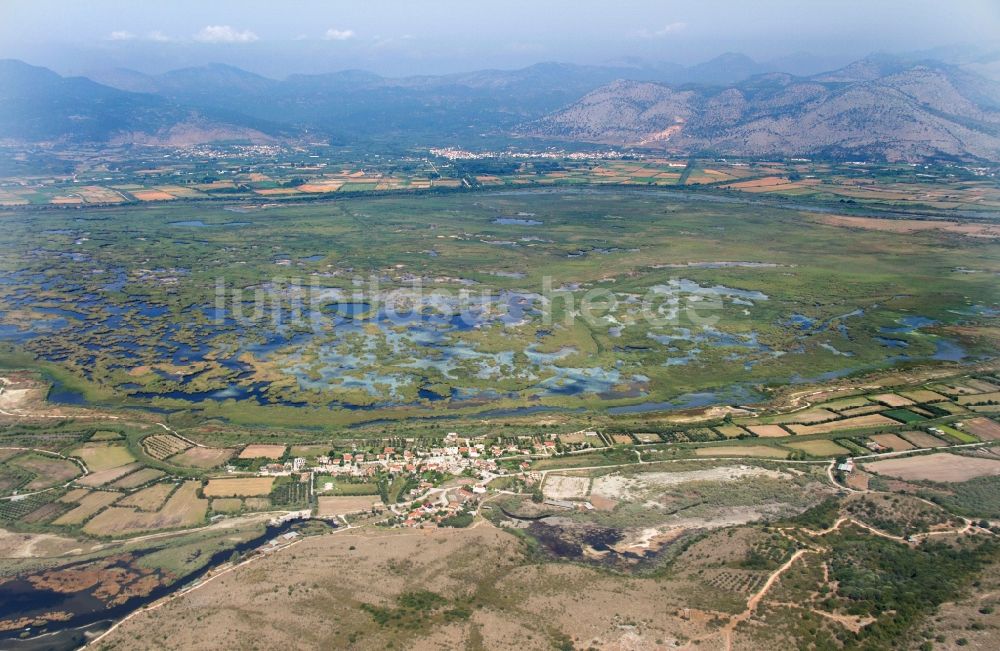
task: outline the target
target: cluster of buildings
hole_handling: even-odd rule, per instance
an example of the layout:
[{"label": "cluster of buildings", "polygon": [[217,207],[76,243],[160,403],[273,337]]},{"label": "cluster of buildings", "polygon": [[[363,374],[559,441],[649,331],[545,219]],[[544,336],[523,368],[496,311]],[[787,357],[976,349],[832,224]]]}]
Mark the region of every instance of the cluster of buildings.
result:
[{"label": "cluster of buildings", "polygon": [[258,159],[272,159],[287,151],[285,147],[279,145],[265,144],[236,144],[227,146],[209,145],[202,144],[182,148],[174,151],[178,158],[191,158],[199,160],[210,159],[245,158]]},{"label": "cluster of buildings", "polygon": [[411,449],[386,446],[379,452],[345,452],[337,456],[320,455],[309,469],[316,472],[338,476],[361,478],[373,477],[377,472],[393,474],[435,471],[446,474],[459,475],[469,471],[473,474],[491,473],[496,474],[505,473],[498,461],[522,459],[522,469],[529,467],[527,458],[554,454],[557,448],[556,441],[532,439],[502,444],[479,442],[469,439],[460,439],[456,433],[449,433],[441,446]]},{"label": "cluster of buildings", "polygon": [[469,483],[458,488],[443,492],[436,498],[429,498],[421,500],[419,504],[412,504],[394,510],[397,516],[397,525],[412,528],[432,526],[448,526],[448,522],[453,519],[464,515],[470,519],[479,505],[480,500],[487,492],[486,487],[478,484]]},{"label": "cluster of buildings", "polygon": [[[483,437],[467,438],[451,432],[437,445],[425,447],[413,445],[414,441],[396,442],[379,448],[355,449],[311,457],[297,457],[266,463],[255,469],[257,475],[278,477],[309,472],[362,482],[384,475],[439,473],[443,475],[479,477],[504,475],[510,472],[524,472],[531,468],[531,460],[568,452],[583,451],[602,447],[603,443],[594,432],[578,432],[561,437],[515,436],[500,439]],[[225,467],[229,473],[246,473],[248,469],[232,464]]]},{"label": "cluster of buildings", "polygon": [[[264,465],[259,469],[258,474],[266,476],[286,476],[307,470],[308,464],[307,460],[302,457],[297,457],[281,463],[269,463]],[[227,466],[228,472],[233,472],[237,470],[235,467]]]},{"label": "cluster of buildings", "polygon": [[503,158],[518,159],[556,159],[579,160],[614,160],[626,157],[639,159],[645,157],[641,154],[629,153],[612,150],[588,152],[567,152],[554,150],[546,151],[511,151],[507,150],[499,151],[472,151],[451,147],[432,148],[428,151],[433,155],[450,160],[474,160]]},{"label": "cluster of buildings", "polygon": [[[421,446],[414,440],[387,439],[382,446],[331,452],[313,457],[297,457],[265,463],[255,470],[258,476],[284,476],[312,473],[316,491],[321,494],[331,491],[337,483],[379,485],[385,501],[386,476],[408,479],[401,492],[391,493],[386,508],[393,512],[389,524],[405,527],[467,526],[488,491],[486,484],[500,476],[516,473],[528,486],[539,480],[530,473],[531,460],[581,448],[590,448],[597,433],[577,432],[566,436],[566,440],[535,435],[498,438],[478,437],[462,437],[453,432],[431,445]],[[247,471],[231,464],[227,471],[235,473]]]}]

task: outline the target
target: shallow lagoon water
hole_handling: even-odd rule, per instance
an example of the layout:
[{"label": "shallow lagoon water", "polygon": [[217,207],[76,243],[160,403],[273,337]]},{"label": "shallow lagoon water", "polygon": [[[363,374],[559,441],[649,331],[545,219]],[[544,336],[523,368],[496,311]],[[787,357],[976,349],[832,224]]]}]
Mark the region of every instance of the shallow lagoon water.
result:
[{"label": "shallow lagoon water", "polygon": [[41,334],[27,329],[22,329],[15,325],[9,324],[0,324],[0,340],[15,343],[22,343],[40,335]]},{"label": "shallow lagoon water", "polygon": [[960,310],[950,310],[952,313],[964,316],[991,317],[995,317],[1000,316],[1000,307],[983,305],[976,304]]},{"label": "shallow lagoon water", "polygon": [[857,308],[848,312],[830,317],[822,321],[817,320],[802,314],[794,313],[785,321],[785,325],[790,326],[802,331],[807,334],[815,334],[829,329],[832,325],[836,323],[838,332],[844,337],[848,337],[848,328],[845,321],[850,318],[863,315],[866,311],[861,308]]},{"label": "shallow lagoon water", "polygon": [[50,402],[60,404],[78,406],[82,406],[87,404],[87,400],[83,393],[68,387],[57,378],[49,377],[47,379],[51,382],[51,386],[46,398]]},{"label": "shallow lagoon water", "polygon": [[832,344],[828,342],[821,342],[819,346],[835,355],[846,357],[853,357],[854,353],[846,351],[842,351],[838,349]]},{"label": "shallow lagoon water", "polygon": [[759,342],[757,333],[753,332],[743,335],[731,334],[720,331],[710,326],[704,326],[696,334],[691,328],[677,327],[673,328],[670,333],[647,332],[647,337],[667,347],[669,352],[682,352],[672,343],[676,341],[692,342],[698,345],[687,350],[683,355],[669,358],[665,363],[666,366],[676,366],[685,365],[696,361],[705,347],[731,347],[744,349],[750,352],[764,353],[773,352],[770,347]]},{"label": "shallow lagoon water", "polygon": [[[117,305],[103,292],[120,293],[130,281],[128,274],[114,269],[103,272],[100,291],[63,278],[3,276],[5,285],[26,284],[7,297],[19,306],[53,315],[24,331],[0,322],[0,339],[30,346],[45,359],[61,362],[74,351],[37,345],[48,334],[71,327],[82,335],[81,347],[114,358],[110,369],[127,370],[151,358],[180,367],[208,362],[217,367],[208,383],[202,370],[185,374],[158,371],[159,380],[147,386],[128,381],[117,388],[135,400],[165,399],[196,403],[244,400],[263,405],[303,406],[293,391],[281,397],[267,382],[253,380],[254,368],[240,356],[248,354],[295,378],[298,390],[327,392],[331,408],[376,410],[383,407],[434,403],[594,395],[607,400],[644,396],[652,389],[639,364],[618,362],[610,366],[564,365],[566,359],[578,351],[570,347],[543,353],[535,345],[504,350],[485,350],[462,334],[494,327],[501,338],[506,327],[528,324],[539,340],[553,331],[540,323],[540,296],[526,292],[502,291],[478,297],[470,303],[402,303],[398,311],[378,301],[349,300],[347,290],[331,289],[317,325],[300,328],[248,321],[210,306],[199,308],[208,320],[189,325],[175,319],[170,306],[148,302],[137,296]],[[735,334],[708,327],[652,329],[647,336],[672,354],[664,365],[677,367],[696,363],[706,350],[727,347],[727,359],[749,371],[762,355],[777,354],[759,341],[757,333]],[[718,299],[721,309],[771,300],[763,292],[679,279],[653,287],[655,293],[697,300]],[[735,393],[697,393],[667,401],[653,401],[631,406],[627,413],[690,407],[730,398],[745,402],[753,398],[742,390]],[[844,320],[863,312],[857,309],[818,324],[804,315],[793,315],[787,324],[807,337],[835,323],[841,335],[848,336]],[[29,283],[44,282],[47,287],[75,295],[62,306],[34,305]],[[938,339],[933,359],[958,360],[966,356],[959,346]],[[901,319],[899,332],[909,332],[935,321],[910,315]],[[70,404],[83,404],[83,396],[56,387],[51,398]],[[344,391],[367,395],[360,405],[345,399]],[[77,365],[93,365],[94,357],[75,356]],[[611,336],[623,336],[622,326],[611,325]],[[834,354],[840,354],[835,340],[824,342]],[[634,309],[631,294],[621,301],[626,309]],[[444,393],[428,388],[439,383],[450,387]],[[631,345],[620,352],[635,352]],[[885,335],[898,329],[883,328]]]},{"label": "shallow lagoon water", "polygon": [[901,326],[885,326],[880,328],[880,332],[887,334],[902,334],[914,332],[916,330],[923,327],[936,324],[936,320],[926,317],[918,315],[907,315],[896,320]]},{"label": "shallow lagoon water", "polygon": [[967,352],[957,342],[942,338],[938,338],[935,343],[935,351],[930,359],[941,361],[951,361],[955,362],[963,360],[969,356]]},{"label": "shallow lagoon water", "polygon": [[695,392],[680,395],[668,401],[651,402],[607,408],[608,413],[621,415],[651,412],[697,408],[717,404],[748,404],[761,401],[766,397],[747,385],[737,385],[717,391]]},{"label": "shallow lagoon water", "polygon": [[541,225],[544,223],[538,220],[527,218],[499,217],[493,220],[493,223],[504,225],[515,225],[534,226]]},{"label": "shallow lagoon water", "polygon": [[[958,342],[939,336],[934,336],[935,352],[928,358],[933,360],[958,362],[970,356]],[[883,334],[911,334],[923,327],[937,324],[939,321],[920,315],[909,315],[896,319],[900,326],[884,326],[878,330]],[[910,343],[902,339],[878,336],[874,339],[884,346],[892,348],[908,348]],[[897,356],[897,359],[911,359],[908,355]]]},{"label": "shallow lagoon water", "polygon": [[168,225],[178,227],[204,228],[213,227],[239,227],[251,225],[253,222],[239,221],[226,222],[215,224],[211,223],[207,223],[201,220],[182,220],[176,221],[167,222]]}]

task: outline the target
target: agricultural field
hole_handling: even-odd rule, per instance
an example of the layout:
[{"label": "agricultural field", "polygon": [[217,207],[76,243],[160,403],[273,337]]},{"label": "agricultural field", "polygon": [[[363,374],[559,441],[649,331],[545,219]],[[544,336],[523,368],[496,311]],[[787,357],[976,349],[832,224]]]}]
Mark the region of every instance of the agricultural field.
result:
[{"label": "agricultural field", "polygon": [[[275,478],[274,484],[268,498],[273,505],[289,509],[309,507],[309,488],[308,475],[301,475],[283,476]],[[264,499],[257,497],[248,499]],[[399,476],[406,478],[403,474]]]},{"label": "agricultural field", "polygon": [[1000,402],[1000,391],[995,391],[988,393],[981,393],[969,395],[964,395],[957,398],[958,405],[979,405],[991,403],[996,403]]},{"label": "agricultural field", "polygon": [[[684,186],[739,196],[791,198],[833,204],[853,203],[868,206],[890,206],[945,213],[954,209],[1000,210],[1000,192],[993,183],[948,169],[924,170],[922,177],[907,165],[883,165],[866,169],[844,164],[820,162],[737,162],[717,160],[675,160],[647,155],[640,160],[530,160],[517,164],[503,164],[489,173],[470,171],[430,156],[405,171],[387,160],[384,168],[373,161],[362,168],[347,161],[340,169],[281,164],[283,153],[274,153],[277,158],[259,162],[256,167],[267,172],[246,172],[239,159],[214,161],[213,172],[222,167],[232,179],[180,184],[164,180],[191,173],[195,163],[155,161],[144,165],[126,160],[109,183],[106,169],[101,171],[102,177],[83,187],[63,178],[40,178],[29,184],[12,185],[0,190],[0,206],[40,205],[88,205],[238,199],[256,196],[278,201],[376,191],[404,193],[428,189],[447,190],[466,186],[482,188],[642,186],[649,187]],[[894,228],[935,228],[918,223]]]},{"label": "agricultural field", "polygon": [[56,501],[45,501],[51,496],[37,494],[13,504],[0,506],[0,519],[6,523],[17,522],[24,525],[45,525],[72,508],[70,505]]},{"label": "agricultural field", "polygon": [[203,469],[209,469],[217,467],[223,464],[231,458],[236,450],[225,448],[197,447],[190,447],[183,452],[167,459],[172,463],[179,466],[184,466]]},{"label": "agricultural field", "polygon": [[381,502],[377,497],[355,496],[320,496],[318,499],[318,505],[317,514],[321,517],[333,517],[361,512],[370,511],[376,503],[381,509]]},{"label": "agricultural field", "polygon": [[996,404],[980,405],[974,405],[969,407],[969,410],[975,413],[984,414],[1000,415],[1000,403]]},{"label": "agricultural field", "polygon": [[83,477],[77,479],[75,483],[86,486],[94,487],[103,486],[125,477],[130,474],[141,469],[142,465],[138,461],[124,465],[111,467],[104,470],[90,473]]},{"label": "agricultural field", "polygon": [[314,490],[320,493],[324,493],[332,495],[350,496],[361,495],[379,495],[378,485],[374,483],[362,482],[351,482],[338,479],[330,475],[314,474],[314,481],[315,483]]},{"label": "agricultural field", "polygon": [[940,403],[935,403],[935,406],[939,407],[949,413],[961,415],[968,414],[970,410],[969,409],[954,402],[944,402]]},{"label": "agricultural field", "polygon": [[884,404],[890,407],[902,407],[914,404],[914,401],[908,398],[892,393],[885,393],[887,394],[882,394],[867,396],[870,400]]},{"label": "agricultural field", "polygon": [[726,438],[738,438],[748,435],[748,430],[736,425],[726,425],[715,428],[717,432]]},{"label": "agricultural field", "polygon": [[15,489],[30,491],[38,490],[64,484],[81,474],[80,468],[73,462],[65,459],[34,453],[23,453],[8,459],[0,465],[0,491],[7,493]]},{"label": "agricultural field", "polygon": [[1000,460],[965,456],[944,452],[893,459],[887,459],[865,464],[866,470],[876,473],[906,480],[922,480],[940,482],[960,482],[979,477],[1000,475]]},{"label": "agricultural field", "polygon": [[906,391],[901,391],[899,394],[917,403],[931,403],[945,401],[949,399],[945,396],[940,394],[926,389],[916,389],[918,390]]},{"label": "agricultural field", "polygon": [[990,381],[986,379],[974,377],[971,377],[964,380],[965,386],[970,387],[977,392],[982,393],[1000,392],[1000,384],[996,380]]},{"label": "agricultural field", "polygon": [[790,436],[793,434],[779,425],[749,425],[745,428],[756,436],[762,438],[781,438]]},{"label": "agricultural field", "polygon": [[947,442],[926,432],[918,430],[908,430],[900,432],[900,436],[919,448],[930,448],[943,446],[948,444]]},{"label": "agricultural field", "polygon": [[971,434],[980,440],[989,441],[1000,440],[1000,424],[988,418],[981,417],[974,418],[963,420],[961,424],[961,429]]},{"label": "agricultural field", "polygon": [[773,423],[790,423],[807,424],[820,423],[838,418],[838,414],[827,409],[819,408],[815,408],[769,418]]},{"label": "agricultural field", "polygon": [[786,443],[788,447],[806,452],[808,455],[818,457],[833,457],[848,454],[848,450],[832,441],[820,439],[816,440]]},{"label": "agricultural field", "polygon": [[95,535],[116,537],[142,532],[183,527],[191,527],[203,522],[208,509],[208,500],[196,496],[201,483],[188,480],[175,489],[165,501],[160,504],[154,504],[167,491],[158,487],[165,486],[174,490],[174,485],[159,484],[132,495],[131,505],[126,505],[124,501],[105,509],[89,520],[83,527],[83,531]]},{"label": "agricultural field", "polygon": [[280,459],[284,454],[287,446],[281,445],[252,444],[245,447],[238,456],[242,459],[253,459],[257,458]]},{"label": "agricultural field", "polygon": [[125,476],[112,484],[110,487],[124,489],[132,489],[160,478],[164,476],[163,472],[159,470],[151,468],[144,468]]},{"label": "agricultural field", "polygon": [[82,494],[75,494],[71,500],[68,494],[59,500],[74,503],[76,506],[53,521],[53,525],[79,525],[99,511],[110,505],[121,497],[120,493],[105,491],[86,491]]},{"label": "agricultural field", "polygon": [[330,446],[316,444],[318,445],[292,445],[290,451],[290,456],[295,457],[300,457],[313,458],[328,454],[330,450]]},{"label": "agricultural field", "polygon": [[255,510],[260,511],[272,508],[273,504],[269,498],[259,497],[249,497],[243,499],[244,508],[248,510]]},{"label": "agricultural field", "polygon": [[[878,434],[868,437],[874,442],[892,451],[904,451],[916,448],[917,446],[898,435],[894,434]],[[932,446],[920,446],[923,447],[934,447]]]},{"label": "agricultural field", "polygon": [[935,429],[944,434],[945,438],[949,438],[959,443],[965,444],[977,442],[979,439],[970,433],[958,429],[952,426],[942,424],[935,427]]},{"label": "agricultural field", "polygon": [[872,404],[865,396],[853,396],[827,401],[822,403],[824,408],[843,414],[845,410],[870,406]]},{"label": "agricultural field", "polygon": [[896,421],[879,414],[856,416],[814,425],[805,425],[793,424],[788,426],[795,434],[804,435],[824,434],[833,432],[874,427],[892,426],[900,424]]},{"label": "agricultural field", "polygon": [[905,424],[909,424],[925,420],[925,416],[919,414],[912,410],[904,409],[891,409],[882,412],[885,416],[901,422]]},{"label": "agricultural field", "polygon": [[789,455],[786,450],[774,447],[762,445],[743,445],[741,446],[715,446],[699,447],[695,449],[695,455],[705,457],[723,457],[730,456],[747,457],[770,458],[785,458]]},{"label": "agricultural field", "polygon": [[881,405],[866,405],[845,409],[839,410],[840,416],[849,417],[858,416],[875,413],[885,412],[885,407]]},{"label": "agricultural field", "polygon": [[182,439],[170,434],[156,434],[142,439],[142,446],[146,453],[151,457],[158,460],[164,460],[189,448],[191,445]]},{"label": "agricultural field", "polygon": [[242,500],[238,498],[216,498],[211,500],[210,507],[213,512],[226,514],[237,513],[241,511],[244,505]]},{"label": "agricultural field", "polygon": [[268,495],[271,491],[275,481],[273,477],[248,477],[244,478],[220,479],[209,479],[202,492],[208,497],[243,497]]},{"label": "agricultural field", "polygon": [[168,483],[158,483],[131,494],[123,498],[116,503],[116,506],[125,507],[133,507],[139,510],[146,511],[155,511],[160,508],[176,487],[172,484]]},{"label": "agricultural field", "polygon": [[7,527],[26,520],[30,523],[42,519],[56,516],[71,507],[59,502],[53,503],[53,495],[45,493],[38,493],[16,500],[6,500],[0,501],[0,522]]},{"label": "agricultural field", "polygon": [[87,443],[71,451],[70,455],[81,459],[91,472],[100,472],[129,464],[136,461],[125,446],[106,443]]},{"label": "agricultural field", "polygon": [[98,430],[90,437],[89,441],[99,441],[120,440],[122,437],[121,433],[116,431],[102,430]]}]

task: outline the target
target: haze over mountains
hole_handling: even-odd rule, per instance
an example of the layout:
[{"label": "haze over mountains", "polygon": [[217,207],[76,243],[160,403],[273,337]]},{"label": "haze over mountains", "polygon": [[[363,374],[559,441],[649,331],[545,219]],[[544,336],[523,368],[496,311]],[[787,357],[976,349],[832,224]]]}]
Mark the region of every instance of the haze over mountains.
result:
[{"label": "haze over mountains", "polygon": [[781,73],[758,75],[731,86],[671,86],[649,82],[617,81],[597,89],[566,108],[542,118],[524,129],[523,134],[559,139],[623,145],[659,146],[677,153],[705,152],[739,156],[820,155],[835,158],[854,157],[894,161],[914,161],[936,157],[1000,161],[1000,84],[947,65],[930,62],[910,64],[887,58],[869,58],[835,71],[803,78]]},{"label": "haze over mountains", "polygon": [[217,64],[154,75],[119,69],[71,79],[15,60],[0,61],[0,141],[23,143],[98,143],[178,146],[221,141],[281,142],[328,140],[334,144],[423,145],[497,143],[515,137],[557,142],[585,142],[648,148],[679,154],[704,153],[735,156],[818,156],[916,161],[931,158],[1000,162],[1000,84],[967,70],[931,60],[910,61],[888,56],[870,57],[833,71],[797,77],[735,53],[692,67],[627,63],[610,67],[544,63],[513,71],[489,70],[447,75],[388,78],[357,70],[273,80],[235,67]]}]

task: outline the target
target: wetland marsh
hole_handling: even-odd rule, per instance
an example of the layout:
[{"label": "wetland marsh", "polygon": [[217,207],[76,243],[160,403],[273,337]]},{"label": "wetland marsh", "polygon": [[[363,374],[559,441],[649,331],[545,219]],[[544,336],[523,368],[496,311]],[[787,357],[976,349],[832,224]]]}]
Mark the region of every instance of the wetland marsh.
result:
[{"label": "wetland marsh", "polygon": [[988,350],[959,332],[995,322],[999,249],[993,239],[943,231],[890,232],[845,226],[801,209],[712,201],[648,191],[551,189],[416,197],[355,198],[324,203],[261,205],[250,220],[233,222],[231,206],[204,204],[6,212],[0,240],[0,341],[9,355],[27,352],[60,380],[50,399],[199,412],[247,423],[292,417],[297,423],[359,423],[373,420],[554,410],[612,410],[626,413],[714,402],[754,401],[765,384],[817,380],[909,361],[973,359]]}]

